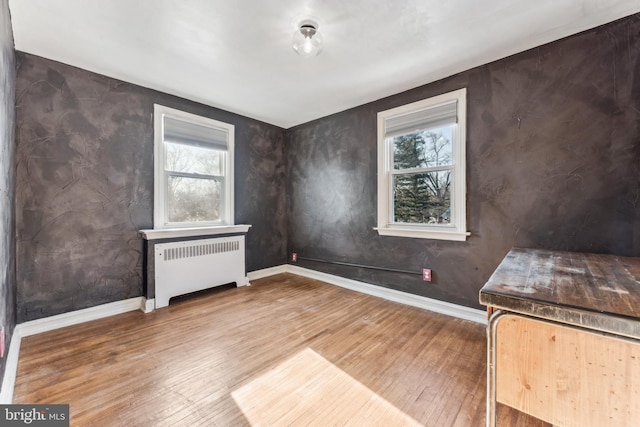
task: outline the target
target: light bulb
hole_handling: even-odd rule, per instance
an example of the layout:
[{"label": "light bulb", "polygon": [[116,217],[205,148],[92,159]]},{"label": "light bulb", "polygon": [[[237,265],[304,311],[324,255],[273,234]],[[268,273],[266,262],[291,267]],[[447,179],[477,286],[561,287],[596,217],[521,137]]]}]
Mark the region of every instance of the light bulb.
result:
[{"label": "light bulb", "polygon": [[311,38],[305,38],[305,41],[303,45],[303,49],[304,53],[308,55],[312,52],[313,46]]},{"label": "light bulb", "polygon": [[318,30],[318,25],[315,21],[307,20],[299,23],[299,28],[293,35],[293,49],[300,55],[304,57],[312,57],[317,55],[323,50],[322,41],[322,37]]}]

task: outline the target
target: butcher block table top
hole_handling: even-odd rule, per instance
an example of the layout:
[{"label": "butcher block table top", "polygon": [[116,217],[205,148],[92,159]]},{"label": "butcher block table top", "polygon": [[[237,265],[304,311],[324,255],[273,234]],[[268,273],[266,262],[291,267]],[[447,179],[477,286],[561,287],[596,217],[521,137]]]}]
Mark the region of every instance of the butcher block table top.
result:
[{"label": "butcher block table top", "polygon": [[503,310],[594,329],[634,338],[640,338],[640,258],[598,254],[534,249],[513,248],[506,256],[480,292],[480,302],[494,310]]}]

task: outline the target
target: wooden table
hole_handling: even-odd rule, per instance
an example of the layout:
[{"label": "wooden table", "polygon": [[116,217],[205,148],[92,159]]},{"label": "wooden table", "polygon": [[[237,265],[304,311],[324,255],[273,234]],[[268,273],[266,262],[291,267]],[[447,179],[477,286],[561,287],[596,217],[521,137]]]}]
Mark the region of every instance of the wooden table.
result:
[{"label": "wooden table", "polygon": [[509,252],[480,292],[480,302],[487,306],[489,316],[488,337],[487,426],[495,426],[495,403],[502,403],[558,426],[640,426],[640,258],[595,254],[514,248]]}]

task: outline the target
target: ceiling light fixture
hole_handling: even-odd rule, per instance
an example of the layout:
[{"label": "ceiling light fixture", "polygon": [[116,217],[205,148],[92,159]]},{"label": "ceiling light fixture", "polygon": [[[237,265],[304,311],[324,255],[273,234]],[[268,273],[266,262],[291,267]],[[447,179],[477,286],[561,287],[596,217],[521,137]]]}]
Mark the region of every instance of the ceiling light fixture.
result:
[{"label": "ceiling light fixture", "polygon": [[317,55],[323,50],[322,36],[318,31],[318,23],[312,20],[305,20],[299,23],[299,28],[293,35],[293,49],[300,55],[304,57],[312,57]]}]

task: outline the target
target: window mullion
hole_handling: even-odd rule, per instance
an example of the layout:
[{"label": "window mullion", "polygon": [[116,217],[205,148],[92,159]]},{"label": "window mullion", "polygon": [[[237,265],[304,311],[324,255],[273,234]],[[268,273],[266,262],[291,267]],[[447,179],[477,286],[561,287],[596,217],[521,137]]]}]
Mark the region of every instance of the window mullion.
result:
[{"label": "window mullion", "polygon": [[399,169],[390,170],[390,174],[394,175],[415,174],[423,173],[436,172],[450,170],[454,170],[454,165],[441,166],[431,167],[425,168],[421,168]]},{"label": "window mullion", "polygon": [[216,175],[208,175],[204,174],[190,173],[170,171],[166,171],[167,176],[180,177],[199,179],[211,180],[220,181],[220,182],[224,180],[224,175],[220,176]]}]

